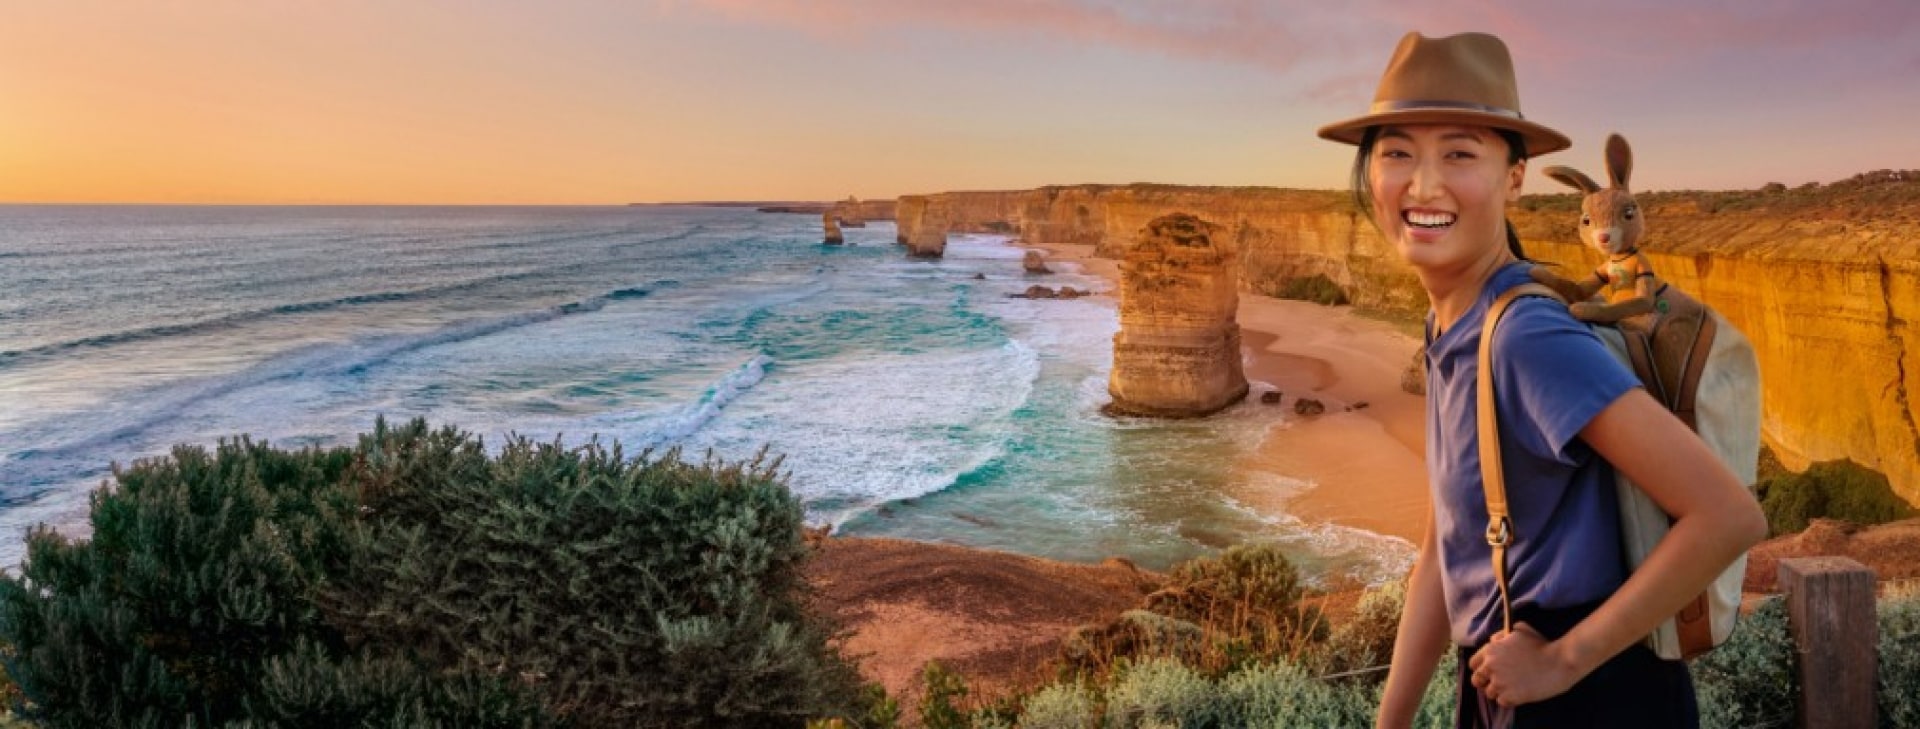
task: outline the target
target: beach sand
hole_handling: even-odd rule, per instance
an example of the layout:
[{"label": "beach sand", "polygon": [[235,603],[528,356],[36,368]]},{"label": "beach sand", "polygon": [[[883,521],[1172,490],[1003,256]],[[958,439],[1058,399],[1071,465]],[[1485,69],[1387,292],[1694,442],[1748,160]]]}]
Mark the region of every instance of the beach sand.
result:
[{"label": "beach sand", "polygon": [[[1311,483],[1306,489],[1252,486],[1229,496],[1265,515],[1291,515],[1310,526],[1328,524],[1361,529],[1418,543],[1426,523],[1429,503],[1424,458],[1424,399],[1400,389],[1401,376],[1420,343],[1386,323],[1355,315],[1350,309],[1241,293],[1238,313],[1248,378],[1254,384],[1250,399],[1275,388],[1283,393],[1283,403],[1270,406],[1290,424],[1274,430],[1257,450],[1244,455],[1238,467]],[[1050,262],[1072,264],[1109,281],[1108,298],[1117,304],[1119,266],[1116,260],[1094,257],[1092,245],[1051,244],[1041,247]],[[1302,396],[1323,402],[1327,412],[1317,416],[1295,416],[1292,405]],[[1252,483],[1273,483],[1263,479],[1240,479]]]}]

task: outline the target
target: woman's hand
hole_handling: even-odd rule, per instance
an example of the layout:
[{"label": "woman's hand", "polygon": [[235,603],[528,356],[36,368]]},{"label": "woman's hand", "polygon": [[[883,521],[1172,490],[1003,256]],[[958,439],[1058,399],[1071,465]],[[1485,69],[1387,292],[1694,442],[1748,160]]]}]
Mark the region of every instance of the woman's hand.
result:
[{"label": "woman's hand", "polygon": [[1542,635],[1525,623],[1520,623],[1512,631],[1499,633],[1469,659],[1472,684],[1485,696],[1503,706],[1511,707],[1551,698],[1567,691],[1587,673],[1562,656],[1556,644],[1545,639]]}]

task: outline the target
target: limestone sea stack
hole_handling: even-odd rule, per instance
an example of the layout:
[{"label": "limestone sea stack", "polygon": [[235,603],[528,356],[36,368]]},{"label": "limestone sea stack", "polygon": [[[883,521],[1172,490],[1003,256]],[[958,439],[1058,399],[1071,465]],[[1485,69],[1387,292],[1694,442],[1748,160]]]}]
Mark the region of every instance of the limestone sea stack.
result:
[{"label": "limestone sea stack", "polygon": [[831,212],[823,213],[824,240],[822,244],[831,245],[840,245],[844,243],[844,239],[842,231],[836,220],[835,215]]},{"label": "limestone sea stack", "polygon": [[927,196],[910,195],[898,198],[895,207],[896,233],[896,242],[903,246],[908,245],[911,232],[919,227],[928,206]]},{"label": "limestone sea stack", "polygon": [[1221,228],[1186,213],[1173,213],[1151,220],[1142,232],[1141,240],[1126,252],[1121,268],[1120,331],[1114,336],[1114,360],[1108,389],[1114,400],[1105,407],[1107,414],[1164,417],[1199,417],[1216,412],[1242,400],[1250,390],[1242,368],[1240,329],[1236,319],[1239,261],[1230,241],[1214,241]]},{"label": "limestone sea stack", "polygon": [[943,201],[933,201],[920,212],[917,222],[907,233],[906,243],[909,257],[916,258],[935,259],[943,257],[949,226],[949,208]]}]

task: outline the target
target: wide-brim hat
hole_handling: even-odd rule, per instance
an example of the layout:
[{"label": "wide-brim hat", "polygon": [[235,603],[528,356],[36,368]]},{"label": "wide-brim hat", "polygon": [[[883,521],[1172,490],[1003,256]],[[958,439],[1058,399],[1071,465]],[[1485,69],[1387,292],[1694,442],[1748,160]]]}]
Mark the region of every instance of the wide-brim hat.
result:
[{"label": "wide-brim hat", "polygon": [[1485,33],[1466,33],[1435,39],[1411,32],[1402,38],[1385,70],[1368,115],[1320,127],[1317,134],[1324,139],[1358,145],[1368,127],[1392,124],[1455,124],[1484,126],[1515,131],[1523,138],[1529,158],[1565,149],[1572,145],[1565,135],[1524,118],[1521,113],[1514,71],[1509,51],[1499,38]]}]

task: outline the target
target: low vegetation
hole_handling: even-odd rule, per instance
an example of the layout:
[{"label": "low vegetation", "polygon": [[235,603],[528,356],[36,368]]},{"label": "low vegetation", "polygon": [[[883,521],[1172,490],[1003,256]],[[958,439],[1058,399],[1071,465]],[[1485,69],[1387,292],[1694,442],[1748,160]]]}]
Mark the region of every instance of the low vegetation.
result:
[{"label": "low vegetation", "polygon": [[[808,611],[800,507],[770,461],[689,463],[674,453],[627,458],[617,445],[572,447],[514,439],[493,450],[469,434],[416,421],[394,428],[382,422],[351,447],[289,451],[241,438],[136,463],[93,494],[88,540],[39,527],[28,538],[29,559],[17,573],[0,576],[0,657],[10,681],[0,692],[12,705],[0,726],[357,725],[495,726],[896,727],[909,718],[928,728],[1351,726],[1371,723],[1405,596],[1400,585],[1377,586],[1343,599],[1307,591],[1285,553],[1270,545],[1243,545],[1175,567],[1164,586],[1110,623],[1083,626],[1067,637],[1042,686],[1013,695],[975,696],[963,676],[935,663],[925,667],[918,705],[906,708],[862,680],[835,647],[834,628]],[[1692,664],[1705,726],[1790,726],[1798,709],[1795,658],[1781,600],[1764,601],[1741,621],[1731,642]],[[1920,590],[1883,595],[1879,613],[1879,708],[1884,726],[1920,726]],[[1816,469],[1801,475],[1769,468],[1767,489],[1780,514],[1813,511],[1801,488],[1824,493],[1826,512],[1861,513],[1849,488],[1873,489],[1859,468]],[[1457,668],[1448,655],[1423,699],[1418,727],[1451,725]]]},{"label": "low vegetation", "polygon": [[0,637],[12,648],[6,667],[20,691],[20,714],[50,726],[206,725],[693,726],[799,726],[807,716],[867,714],[855,668],[831,647],[831,629],[803,611],[801,510],[769,462],[687,464],[675,454],[626,460],[619,448],[510,440],[494,455],[474,436],[416,421],[394,429],[380,423],[353,448],[282,450],[241,438],[209,450],[188,446],[121,471],[92,497],[92,539],[75,540],[43,527],[30,534],[25,568],[0,580]]},{"label": "low vegetation", "polygon": [[[1764,468],[1755,490],[1768,520],[1770,535],[1777,536],[1800,533],[1816,518],[1837,519],[1861,525],[1878,524],[1913,517],[1920,513],[1894,493],[1885,475],[1848,460],[1817,462],[1801,473],[1780,468],[1774,459],[1771,467]],[[1762,461],[1772,460],[1770,452]]]}]

